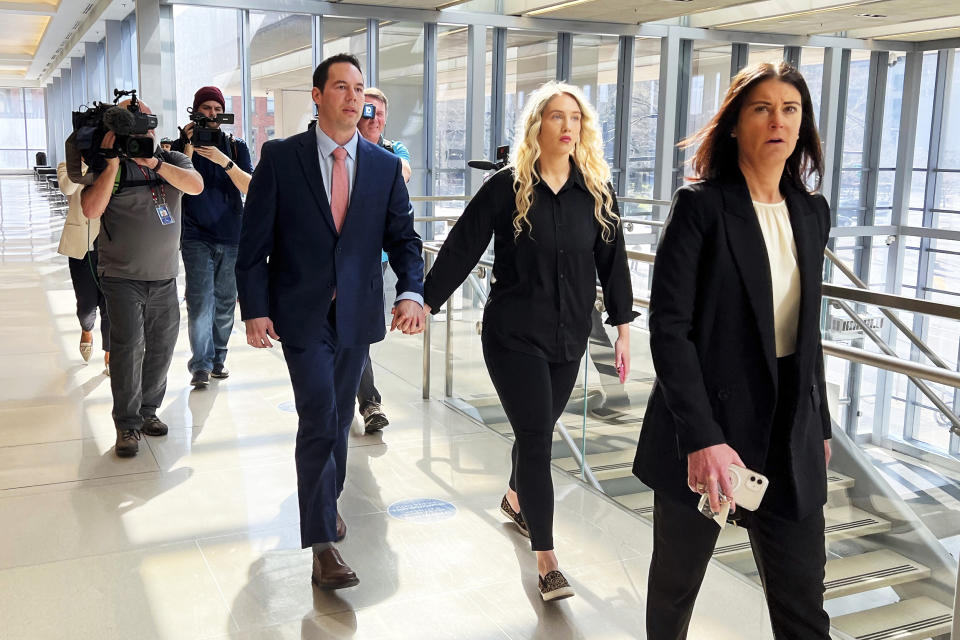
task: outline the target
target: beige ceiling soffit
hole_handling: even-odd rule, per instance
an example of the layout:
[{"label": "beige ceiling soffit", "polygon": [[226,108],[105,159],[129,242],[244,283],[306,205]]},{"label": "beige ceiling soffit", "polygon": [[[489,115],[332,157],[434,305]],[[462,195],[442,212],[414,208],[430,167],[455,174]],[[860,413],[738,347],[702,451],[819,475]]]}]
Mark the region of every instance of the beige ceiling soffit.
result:
[{"label": "beige ceiling soffit", "polygon": [[29,54],[13,54],[9,53],[7,54],[0,54],[0,65],[17,64],[28,64],[33,60],[33,56]]},{"label": "beige ceiling soffit", "polygon": [[[53,69],[59,68],[64,59],[69,57],[74,49],[90,29],[94,27],[103,13],[109,8],[113,0],[99,0],[90,6],[89,10],[85,10],[81,17],[69,34],[67,38],[57,50],[56,56],[45,69],[40,78],[40,83],[45,83]],[[50,31],[49,26],[44,35],[45,39]]]},{"label": "beige ceiling soffit", "polygon": [[883,40],[895,40],[903,38],[908,38],[916,36],[923,36],[928,40],[937,40],[937,37],[926,37],[929,36],[935,36],[938,34],[950,33],[951,34],[960,30],[960,26],[956,26],[937,29],[916,31],[911,32],[892,34],[888,36],[880,36],[874,39]]},{"label": "beige ceiling soffit", "polygon": [[525,16],[535,16],[595,1],[593,0],[505,0],[503,9],[504,15]]},{"label": "beige ceiling soffit", "polygon": [[9,13],[31,15],[41,15],[54,16],[57,12],[57,7],[52,5],[46,5],[34,3],[14,3],[0,2],[0,13]]},{"label": "beige ceiling soffit", "polygon": [[738,7],[690,16],[691,27],[710,28],[726,28],[757,23],[777,21],[862,7],[886,1],[880,0],[798,0],[787,2],[780,0],[767,0],[763,2],[737,6]]},{"label": "beige ceiling soffit", "polygon": [[434,8],[438,11],[450,8],[459,5],[464,4],[470,0],[452,0],[435,6]]},{"label": "beige ceiling soffit", "polygon": [[952,16],[906,22],[890,25],[885,25],[847,30],[847,36],[855,38],[890,38],[896,36],[908,34],[912,35],[929,32],[934,32],[960,28],[960,16]]}]

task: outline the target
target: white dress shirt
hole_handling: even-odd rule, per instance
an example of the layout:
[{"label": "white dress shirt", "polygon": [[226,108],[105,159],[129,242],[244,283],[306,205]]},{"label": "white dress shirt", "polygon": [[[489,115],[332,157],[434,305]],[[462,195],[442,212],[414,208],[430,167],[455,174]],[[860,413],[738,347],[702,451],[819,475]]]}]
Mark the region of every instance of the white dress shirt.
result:
[{"label": "white dress shirt", "polygon": [[776,347],[776,354],[778,358],[793,354],[796,349],[796,344],[801,296],[800,277],[797,262],[797,251],[788,209],[785,201],[773,204],[752,201],[765,243],[771,274]]}]

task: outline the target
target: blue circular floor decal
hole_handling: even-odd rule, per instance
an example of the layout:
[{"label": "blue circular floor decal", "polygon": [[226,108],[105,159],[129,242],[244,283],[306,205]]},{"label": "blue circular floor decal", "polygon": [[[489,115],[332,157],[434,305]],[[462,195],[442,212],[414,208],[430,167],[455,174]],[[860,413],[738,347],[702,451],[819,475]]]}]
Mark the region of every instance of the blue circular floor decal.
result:
[{"label": "blue circular floor decal", "polygon": [[457,508],[452,504],[438,499],[422,498],[397,501],[388,507],[388,513],[392,518],[417,522],[436,522],[452,518],[456,515]]},{"label": "blue circular floor decal", "polygon": [[278,404],[278,409],[284,412],[296,413],[295,401],[286,401]]}]

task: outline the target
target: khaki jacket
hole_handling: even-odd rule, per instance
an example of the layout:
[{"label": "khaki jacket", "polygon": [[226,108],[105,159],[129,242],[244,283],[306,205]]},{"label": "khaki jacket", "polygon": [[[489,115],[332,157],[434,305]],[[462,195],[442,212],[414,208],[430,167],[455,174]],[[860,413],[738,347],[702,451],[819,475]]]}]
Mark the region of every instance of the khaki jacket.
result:
[{"label": "khaki jacket", "polygon": [[93,249],[93,242],[96,238],[100,229],[100,219],[87,219],[83,214],[81,204],[81,197],[82,185],[72,182],[68,176],[66,162],[60,162],[57,168],[58,181],[61,192],[67,197],[69,206],[57,253],[77,259],[83,259],[88,251]]}]

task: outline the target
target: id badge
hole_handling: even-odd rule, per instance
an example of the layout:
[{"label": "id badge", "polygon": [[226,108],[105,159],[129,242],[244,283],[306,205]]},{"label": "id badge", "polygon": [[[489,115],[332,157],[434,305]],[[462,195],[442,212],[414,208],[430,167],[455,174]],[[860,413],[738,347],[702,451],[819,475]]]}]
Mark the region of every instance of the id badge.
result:
[{"label": "id badge", "polygon": [[174,223],[174,219],[172,217],[166,204],[159,204],[155,206],[159,218],[162,225],[166,226]]}]

